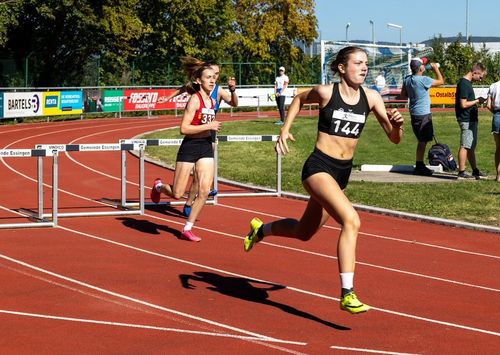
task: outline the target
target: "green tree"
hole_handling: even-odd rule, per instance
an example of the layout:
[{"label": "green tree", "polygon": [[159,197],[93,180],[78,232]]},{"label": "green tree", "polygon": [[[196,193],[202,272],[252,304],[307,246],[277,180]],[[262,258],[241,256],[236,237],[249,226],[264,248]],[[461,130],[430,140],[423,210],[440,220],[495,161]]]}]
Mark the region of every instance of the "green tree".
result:
[{"label": "green tree", "polygon": [[[271,2],[263,0],[234,0],[235,5],[239,10],[236,14],[236,24],[235,28],[240,37],[238,45],[238,56],[237,60],[245,62],[258,61],[268,62],[273,61],[280,65],[292,67],[303,58],[303,52],[294,44],[300,42],[310,45],[317,36],[317,22],[314,12],[314,0],[278,0]],[[271,79],[276,73],[267,73]]]}]

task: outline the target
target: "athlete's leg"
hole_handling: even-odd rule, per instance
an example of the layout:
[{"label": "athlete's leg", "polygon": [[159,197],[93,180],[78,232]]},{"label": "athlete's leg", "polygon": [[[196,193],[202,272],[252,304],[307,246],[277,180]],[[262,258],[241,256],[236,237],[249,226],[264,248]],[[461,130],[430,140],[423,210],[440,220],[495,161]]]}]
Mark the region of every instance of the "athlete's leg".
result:
[{"label": "athlete's leg", "polygon": [[188,222],[194,223],[206,202],[210,189],[213,180],[214,172],[214,158],[201,158],[196,163],[195,172],[197,184],[197,196],[192,205],[191,212],[188,218]]}]

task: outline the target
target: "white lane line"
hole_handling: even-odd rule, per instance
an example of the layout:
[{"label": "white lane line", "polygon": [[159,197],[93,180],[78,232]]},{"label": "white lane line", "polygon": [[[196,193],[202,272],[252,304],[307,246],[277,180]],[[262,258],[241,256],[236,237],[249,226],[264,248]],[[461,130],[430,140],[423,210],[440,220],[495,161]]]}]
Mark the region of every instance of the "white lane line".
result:
[{"label": "white lane line", "polygon": [[123,327],[150,330],[198,335],[217,337],[232,338],[240,340],[260,341],[293,345],[306,345],[306,343],[294,342],[286,341],[278,339],[247,336],[243,336],[231,334],[212,332],[199,331],[193,330],[156,326],[139,324],[126,323],[110,321],[69,317],[58,316],[45,314],[22,312],[18,311],[4,310],[0,309],[0,314],[5,314],[28,317],[75,322],[111,326]]},{"label": "white lane line", "polygon": [[[383,239],[409,244],[419,245],[434,248],[455,252],[484,257],[496,259],[500,259],[500,256],[496,255],[487,254],[470,251],[442,246],[434,244],[420,242],[385,236],[364,232],[360,232],[357,234]],[[253,210],[217,203],[217,206],[220,206],[232,209],[250,213],[251,214],[256,214],[279,219],[286,218],[281,216]],[[342,230],[338,227],[330,226],[325,225],[324,228],[331,229],[339,231]]]},{"label": "white lane line", "polygon": [[[358,266],[359,265],[376,268],[392,272],[404,274],[427,279],[468,287],[476,288],[496,292],[500,292],[500,289],[467,283],[438,277],[411,272],[393,268],[357,261]],[[306,254],[318,256],[333,259],[337,259],[337,257],[296,248],[281,245],[263,241],[261,244]],[[275,218],[283,218],[282,216],[274,215],[247,209],[221,204],[217,204],[220,206],[241,211],[269,216]],[[104,206],[112,208],[108,204],[76,194],[63,189],[58,190],[71,196],[82,199]],[[447,248],[428,244],[427,246],[459,252],[463,253],[472,254],[493,258],[498,258],[498,257],[490,255],[475,253],[454,249]],[[223,235],[234,238],[242,239],[242,237],[197,226],[198,229],[220,234]],[[14,169],[8,164],[5,162],[3,163],[11,170],[29,180],[36,182],[36,180]],[[181,225],[183,224],[176,221],[160,218],[153,215],[145,214],[145,216],[158,219],[172,223]],[[363,234],[376,237],[395,240],[395,238],[386,237],[378,235],[359,232]],[[412,243],[406,240],[397,239],[397,242]],[[325,226],[327,228],[339,230],[337,227]],[[113,178],[113,177],[101,172],[97,172],[103,175]],[[47,184],[44,184],[44,186],[51,187]],[[94,169],[88,167],[89,171]]]},{"label": "white lane line", "polygon": [[[307,343],[282,340],[270,337],[228,325],[190,314],[165,307],[115,292],[74,279],[36,266],[10,257],[2,254],[0,254],[0,258],[22,266],[53,277],[62,280],[96,291],[121,299],[138,304],[173,314],[221,328],[244,334],[258,338],[261,340],[279,342],[288,344],[305,345]],[[135,247],[132,249],[141,250]]]},{"label": "white lane line", "polygon": [[[418,273],[406,271],[402,270],[364,262],[356,261],[356,264],[397,273],[441,282],[453,284],[461,286],[476,288],[496,292],[500,292],[500,289],[462,282]],[[263,241],[258,244],[296,252],[320,257],[334,260],[338,257],[297,248],[276,244],[269,242]],[[236,235],[214,230],[212,229],[196,226],[196,228],[204,231],[242,240],[243,237]],[[185,223],[167,219],[153,215],[145,214],[144,216],[170,223],[182,226]]]},{"label": "white lane line", "polygon": [[393,352],[387,351],[377,350],[362,348],[347,347],[337,346],[331,346],[330,348],[338,350],[351,351],[355,352],[374,353],[378,354],[399,355],[419,355],[413,353]]},{"label": "white lane line", "polygon": [[[364,232],[360,232],[359,234],[408,244],[412,244],[425,246],[460,253],[498,259],[500,259],[500,256],[474,252],[453,248],[445,247],[433,244],[426,243],[385,236]],[[251,213],[263,215],[275,218],[285,218],[282,216],[270,214],[262,212],[218,203],[217,205],[219,206]],[[4,147],[7,148],[14,144],[27,139],[31,139],[35,137],[57,133],[64,133],[70,130],[81,130],[89,127],[80,127],[64,130],[47,132],[20,139]],[[139,126],[130,124],[133,127],[121,127],[116,129],[88,134],[88,135],[74,139],[72,143],[85,137],[89,137],[112,132],[134,128],[134,129]],[[69,156],[66,151],[66,155],[77,164],[81,165],[83,167],[94,172],[113,179],[120,180],[117,178],[109,175],[103,172],[94,169],[80,162]],[[92,199],[87,198],[81,195],[77,195],[65,190],[59,190],[74,197],[78,197],[88,201],[99,202]],[[17,171],[0,158],[9,169],[30,180],[37,181]],[[340,230],[340,228],[331,226],[323,226],[328,229]],[[149,122],[139,127],[148,127],[152,126]],[[135,182],[127,181],[128,184],[139,185]],[[100,126],[117,126],[115,125],[109,124]],[[157,123],[153,123],[155,127]],[[107,204],[102,204],[107,206]]]},{"label": "white lane line", "polygon": [[[147,250],[123,243],[110,240],[87,233],[64,227],[59,226],[60,229],[94,239],[136,251],[185,264],[202,268],[207,270],[214,271],[228,275],[244,278],[267,283],[280,284],[276,282],[255,278],[251,276],[235,273],[221,269],[198,263]],[[438,320],[414,315],[390,310],[382,308],[372,307],[372,309],[398,316],[422,321],[471,331],[496,336],[500,336],[500,333],[479,328],[472,327]],[[338,298],[333,297],[310,291],[290,286],[286,286],[287,289],[300,293],[339,302]]]}]

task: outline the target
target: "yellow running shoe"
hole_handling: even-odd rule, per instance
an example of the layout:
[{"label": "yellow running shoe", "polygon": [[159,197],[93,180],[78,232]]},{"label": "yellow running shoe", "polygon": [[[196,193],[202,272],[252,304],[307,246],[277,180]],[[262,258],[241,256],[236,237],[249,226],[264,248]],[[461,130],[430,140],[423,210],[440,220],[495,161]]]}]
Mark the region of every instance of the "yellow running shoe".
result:
[{"label": "yellow running shoe", "polygon": [[261,240],[258,236],[257,233],[263,224],[261,220],[257,218],[253,218],[250,223],[250,231],[247,235],[244,240],[244,250],[247,252],[251,250],[254,244],[255,244]]},{"label": "yellow running shoe", "polygon": [[340,301],[340,309],[348,312],[352,314],[356,314],[365,312],[369,310],[370,306],[367,305],[360,302],[354,292],[348,292]]}]

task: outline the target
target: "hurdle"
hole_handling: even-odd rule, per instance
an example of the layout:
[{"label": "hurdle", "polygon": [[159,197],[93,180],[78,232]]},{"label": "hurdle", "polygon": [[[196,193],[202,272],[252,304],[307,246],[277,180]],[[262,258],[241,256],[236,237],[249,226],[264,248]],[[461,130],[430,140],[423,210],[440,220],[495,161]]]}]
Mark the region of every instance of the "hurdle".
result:
[{"label": "hurdle", "polygon": [[[16,223],[10,223],[0,224],[0,229],[15,228],[27,228],[50,227],[57,227],[57,211],[58,173],[58,153],[57,151],[49,153],[53,157],[52,176],[52,213],[46,215],[51,217],[51,221],[47,221],[43,217],[43,157],[48,156],[47,150],[43,149],[0,149],[0,158],[15,158],[36,157],[38,162],[37,167],[37,181],[38,215],[31,216],[36,222]],[[25,215],[25,213],[17,212],[21,215]],[[21,208],[20,211],[25,210]]]},{"label": "hurdle", "polygon": [[[183,139],[121,139],[119,144],[139,144],[145,146],[180,146]],[[126,154],[125,150],[122,154],[122,176],[121,201],[121,205],[125,207],[132,207],[137,206],[137,202],[126,201]],[[148,202],[144,202],[144,206],[160,206],[165,205],[169,206],[178,205],[182,205],[186,202],[182,201],[163,201],[158,203]],[[207,200],[207,204],[214,204],[214,200]],[[144,192],[144,184],[139,187]],[[142,170],[142,174],[144,174],[144,170]],[[144,167],[144,163],[142,166]]]},{"label": "hurdle", "polygon": [[[207,204],[216,204],[218,197],[231,197],[254,196],[281,196],[282,190],[282,171],[281,166],[282,164],[281,155],[276,152],[276,189],[268,189],[260,187],[255,188],[259,192],[231,193],[219,193],[212,199],[207,200]],[[215,166],[214,177],[214,188],[218,190],[218,146],[219,142],[264,142],[277,141],[279,135],[222,135],[217,137],[217,141],[214,150],[214,162]],[[139,144],[145,147],[150,146],[178,146],[182,143],[182,139],[121,139],[119,144]],[[121,206],[128,207],[136,206],[137,203],[126,201],[126,154],[122,151],[122,179]],[[144,206],[171,205],[183,205],[186,201],[165,201],[159,203],[145,202]]]},{"label": "hurdle", "polygon": [[[282,156],[276,151],[276,189],[268,189],[261,187],[255,187],[255,189],[260,191],[237,193],[238,192],[230,193],[219,193],[214,197],[215,203],[217,203],[217,199],[223,197],[240,197],[263,196],[272,196],[279,197],[282,193]],[[217,137],[217,143],[215,146],[214,155],[215,161],[214,188],[218,190],[218,180],[219,182],[218,173],[219,159],[218,146],[219,142],[229,143],[230,142],[276,142],[279,136],[277,135],[222,135]],[[241,184],[231,183],[235,185],[240,185],[248,188],[248,186]]]},{"label": "hurdle", "polygon": [[[45,156],[49,156],[63,152],[88,152],[121,151],[123,155],[125,151],[135,150],[139,151],[139,202],[134,209],[130,209],[129,206],[115,204],[111,201],[104,199],[97,201],[102,204],[121,209],[117,211],[74,212],[67,212],[61,213],[57,212],[58,200],[57,192],[53,198],[56,207],[55,214],[56,217],[80,217],[103,216],[130,215],[144,215],[144,145],[137,143],[130,144],[112,143],[97,143],[95,144],[36,144],[34,149],[45,151]],[[42,219],[48,215],[43,213],[43,198],[41,204],[39,201],[39,213],[37,218]],[[126,167],[122,165],[121,170],[121,178],[124,179]],[[124,200],[123,195],[120,199]],[[122,181],[122,186],[125,183]]]}]

